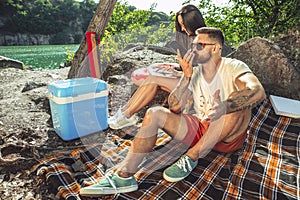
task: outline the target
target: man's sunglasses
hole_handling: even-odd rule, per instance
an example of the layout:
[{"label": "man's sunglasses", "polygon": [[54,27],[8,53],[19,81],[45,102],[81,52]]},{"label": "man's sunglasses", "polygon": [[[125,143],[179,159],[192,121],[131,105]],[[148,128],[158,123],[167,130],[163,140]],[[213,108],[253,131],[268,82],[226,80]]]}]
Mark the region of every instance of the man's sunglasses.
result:
[{"label": "man's sunglasses", "polygon": [[191,47],[192,51],[196,46],[196,49],[200,51],[200,50],[204,49],[206,45],[214,45],[217,43],[204,43],[198,42],[200,43],[192,43]]}]

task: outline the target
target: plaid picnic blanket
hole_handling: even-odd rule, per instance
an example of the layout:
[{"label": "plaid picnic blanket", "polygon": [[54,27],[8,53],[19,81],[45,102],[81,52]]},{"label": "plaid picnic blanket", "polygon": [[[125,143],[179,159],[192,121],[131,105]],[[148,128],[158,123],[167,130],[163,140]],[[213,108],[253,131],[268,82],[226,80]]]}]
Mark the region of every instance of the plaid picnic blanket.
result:
[{"label": "plaid picnic blanket", "polygon": [[[222,153],[211,151],[206,157],[199,159],[198,165],[187,178],[176,183],[166,182],[162,177],[163,170],[178,158],[186,148],[183,144],[173,141],[166,135],[161,133],[154,150],[145,160],[136,176],[139,187],[138,191],[122,194],[104,196],[97,199],[158,199],[162,200],[177,199],[293,199],[300,199],[300,120],[276,115],[268,99],[252,111],[252,119],[249,126],[249,134],[242,149],[232,153]],[[96,144],[88,147],[76,150],[67,156],[63,155],[54,156],[43,160],[31,170],[41,176],[51,188],[55,188],[56,197],[63,199],[93,199],[79,196],[79,191],[81,187],[96,183],[102,176],[100,169],[104,171],[113,171],[126,155],[132,141],[112,136],[102,145]]]}]

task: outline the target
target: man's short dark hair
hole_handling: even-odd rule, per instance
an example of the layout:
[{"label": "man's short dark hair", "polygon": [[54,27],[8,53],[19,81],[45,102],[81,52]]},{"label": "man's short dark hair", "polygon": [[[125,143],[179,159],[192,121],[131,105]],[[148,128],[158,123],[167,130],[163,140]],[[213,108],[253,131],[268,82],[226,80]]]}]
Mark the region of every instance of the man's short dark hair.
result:
[{"label": "man's short dark hair", "polygon": [[208,34],[209,38],[212,38],[217,40],[218,42],[219,43],[223,46],[224,45],[225,37],[223,33],[219,28],[211,27],[202,27],[196,30],[196,32],[197,36],[199,34]]}]

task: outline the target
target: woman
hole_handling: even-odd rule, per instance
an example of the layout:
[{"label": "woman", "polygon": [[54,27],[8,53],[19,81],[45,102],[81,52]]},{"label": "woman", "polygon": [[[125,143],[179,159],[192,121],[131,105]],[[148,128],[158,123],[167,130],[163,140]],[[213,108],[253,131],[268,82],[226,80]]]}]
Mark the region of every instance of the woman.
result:
[{"label": "woman", "polygon": [[[170,93],[174,89],[178,83],[182,72],[180,72],[175,69],[180,69],[180,66],[176,63],[157,63],[145,68],[139,69],[133,72],[131,78],[134,83],[139,86],[139,87],[133,95],[126,105],[119,109],[115,115],[108,120],[110,128],[115,129],[119,129],[136,124],[138,120],[136,113],[149,103],[155,96],[158,89],[161,89]],[[197,7],[193,5],[189,4],[182,7],[181,10],[176,13],[175,25],[176,31],[175,36],[176,42],[177,42],[186,49],[189,49],[192,42],[195,37],[195,31],[199,28],[206,26],[202,15]],[[165,74],[167,73],[172,75],[165,77],[167,76],[152,75],[148,71],[159,71]]]},{"label": "woman", "polygon": [[[177,46],[182,46],[185,50],[189,49],[192,42],[195,36],[195,32],[198,28],[206,26],[202,15],[199,10],[196,6],[190,4],[182,7],[181,10],[176,13],[175,23],[175,27],[176,31],[175,34],[175,38],[176,42],[174,44],[174,41],[170,42],[166,45],[172,48],[177,52]],[[150,66],[146,68],[142,68],[135,70],[132,74],[131,78],[134,83],[139,86],[146,80],[149,74],[149,67],[154,69],[154,71],[171,72],[167,70],[171,68],[174,69],[181,69],[177,63],[155,63]],[[172,45],[177,43],[176,46]]]}]

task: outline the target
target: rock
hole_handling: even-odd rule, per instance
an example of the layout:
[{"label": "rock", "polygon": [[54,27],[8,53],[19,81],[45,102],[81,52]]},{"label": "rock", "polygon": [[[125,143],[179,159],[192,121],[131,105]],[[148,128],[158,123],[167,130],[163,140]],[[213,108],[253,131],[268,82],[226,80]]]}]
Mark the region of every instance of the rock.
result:
[{"label": "rock", "polygon": [[129,78],[123,75],[113,75],[115,76],[110,76],[107,81],[109,84],[125,84],[131,81],[128,79]]},{"label": "rock", "polygon": [[247,64],[262,83],[267,93],[296,99],[300,99],[300,74],[296,67],[291,64],[288,55],[285,55],[281,47],[270,41],[259,37],[256,37],[247,41],[243,44],[239,46],[237,50],[228,56],[234,58],[244,61]]},{"label": "rock", "polygon": [[222,55],[223,57],[227,57],[228,55],[234,51],[234,50],[229,44],[225,43],[223,46],[222,51]]},{"label": "rock", "polygon": [[125,47],[123,52],[126,53],[128,53],[132,51],[137,51],[141,50],[145,48],[161,54],[170,55],[175,55],[177,54],[175,50],[167,46],[162,47],[164,46],[150,45],[146,45],[136,44],[130,43]]},{"label": "rock", "polygon": [[16,33],[12,33],[4,32],[6,33],[1,32],[0,35],[0,45],[6,46],[25,45],[45,45],[50,44],[49,40],[50,42],[51,36],[49,35],[36,34]]},{"label": "rock", "polygon": [[32,81],[28,81],[25,85],[21,92],[26,92],[30,90],[45,86],[48,84],[44,83],[37,83]]},{"label": "rock", "polygon": [[12,68],[23,69],[24,67],[24,63],[20,61],[15,60],[2,56],[0,56],[0,68]]},{"label": "rock", "polygon": [[[103,79],[107,81],[110,76],[119,75],[125,75],[130,81],[131,74],[134,70],[139,68],[146,67],[155,62],[159,63],[160,62],[177,62],[177,56],[173,54],[174,55],[169,55],[168,53],[164,54],[158,53],[158,51],[162,51],[168,48],[156,48],[147,46],[135,45],[131,44],[130,47],[128,46],[124,52],[120,52],[116,54],[113,60],[109,65],[105,67],[105,70],[103,75]],[[76,77],[81,77],[85,70],[79,70],[79,74],[76,75]]]},{"label": "rock", "polygon": [[274,43],[278,45],[286,56],[287,56],[290,63],[295,67],[298,72],[300,71],[300,31],[298,30],[294,30],[296,31],[291,31],[287,34],[281,35],[276,38],[273,39]]}]

